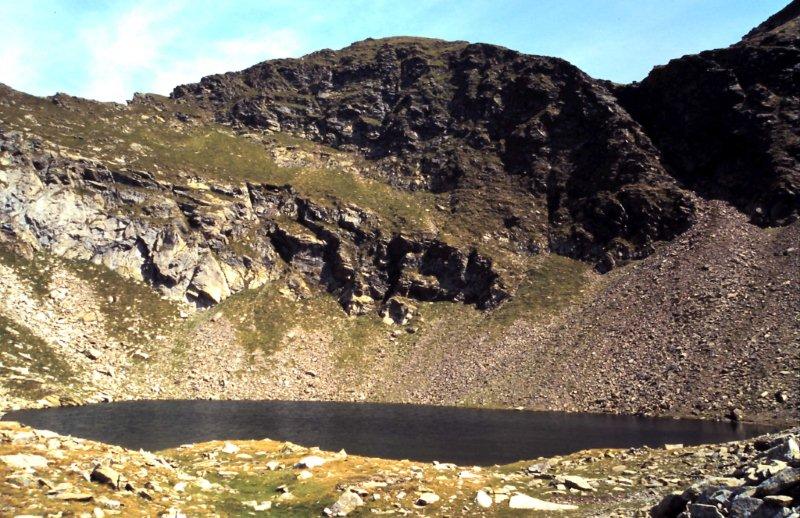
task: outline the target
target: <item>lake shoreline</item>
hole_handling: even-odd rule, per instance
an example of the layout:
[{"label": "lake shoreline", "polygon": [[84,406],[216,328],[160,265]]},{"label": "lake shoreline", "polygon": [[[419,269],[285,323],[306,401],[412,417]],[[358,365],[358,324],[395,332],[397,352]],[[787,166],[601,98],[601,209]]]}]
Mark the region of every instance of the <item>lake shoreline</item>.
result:
[{"label": "lake shoreline", "polygon": [[[797,429],[724,444],[693,446],[673,445],[657,448],[597,449],[491,467],[458,466],[453,464],[398,461],[355,456],[343,451],[337,453],[276,441],[214,441],[184,446],[152,454],[32,429],[11,421],[0,421],[0,477],[9,482],[3,510],[16,514],[34,514],[46,511],[101,512],[103,516],[136,513],[177,517],[211,513],[234,514],[266,512],[320,515],[339,510],[356,513],[438,514],[492,516],[498,513],[529,513],[533,509],[557,509],[560,516],[644,516],[667,495],[683,495],[685,487],[707,480],[745,485],[760,483],[758,474],[751,480],[729,478],[751,462],[774,463],[784,461],[762,460],[771,446],[796,442]],[[35,483],[36,479],[47,481],[44,485]]]}]

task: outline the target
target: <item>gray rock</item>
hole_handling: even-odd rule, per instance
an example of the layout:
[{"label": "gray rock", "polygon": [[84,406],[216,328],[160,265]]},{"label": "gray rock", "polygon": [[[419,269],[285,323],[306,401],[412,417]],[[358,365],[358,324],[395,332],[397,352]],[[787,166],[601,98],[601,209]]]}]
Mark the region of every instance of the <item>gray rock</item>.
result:
[{"label": "gray rock", "polygon": [[764,498],[764,502],[778,505],[781,507],[790,507],[794,500],[793,496],[783,495],[770,495],[765,497]]},{"label": "gray rock", "polygon": [[800,459],[800,447],[795,437],[791,436],[780,444],[767,451],[767,457],[772,460],[791,461]]},{"label": "gray rock", "polygon": [[781,494],[795,487],[800,485],[800,468],[787,468],[772,477],[767,479],[757,486],[756,493],[758,497],[769,495]]},{"label": "gray rock", "polygon": [[732,501],[729,516],[732,518],[747,518],[757,509],[761,506],[763,502],[761,499],[744,496],[739,496]]},{"label": "gray rock", "polygon": [[719,510],[716,506],[709,505],[705,504],[690,504],[688,507],[688,513],[691,518],[724,518],[724,516]]},{"label": "gray rock", "polygon": [[331,507],[324,510],[324,514],[328,516],[345,516],[364,504],[362,498],[357,494],[351,491],[345,491]]},{"label": "gray rock", "polygon": [[670,493],[663,497],[659,503],[650,510],[650,516],[653,518],[674,518],[684,511],[687,507],[688,501],[681,493]]}]

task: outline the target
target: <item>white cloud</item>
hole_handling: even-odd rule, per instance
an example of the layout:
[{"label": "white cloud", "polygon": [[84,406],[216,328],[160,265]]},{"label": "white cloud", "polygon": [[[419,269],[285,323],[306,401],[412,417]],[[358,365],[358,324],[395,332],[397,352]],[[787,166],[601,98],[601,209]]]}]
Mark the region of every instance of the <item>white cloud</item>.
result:
[{"label": "white cloud", "polygon": [[160,67],[150,84],[152,93],[168,94],[177,85],[197,81],[205,75],[239,70],[268,59],[295,56],[301,49],[301,43],[294,31],[283,29],[260,34],[256,37],[245,37],[215,42],[202,51],[202,56],[186,60],[176,60],[167,66]]},{"label": "white cloud", "polygon": [[18,42],[14,41],[1,41],[0,47],[0,81],[16,89],[29,91],[35,82],[36,74],[36,70],[29,55],[29,47]]},{"label": "white cloud", "polygon": [[186,55],[179,43],[194,30],[181,14],[184,3],[172,3],[166,6],[146,2],[120,14],[110,22],[106,20],[82,31],[81,37],[88,50],[88,83],[79,95],[103,101],[124,101],[131,98],[135,90],[167,94],[178,84],[198,81],[203,75],[241,69],[266,59],[295,55],[301,47],[296,34],[289,29],[258,31],[259,36],[208,42],[192,50],[196,55]]}]

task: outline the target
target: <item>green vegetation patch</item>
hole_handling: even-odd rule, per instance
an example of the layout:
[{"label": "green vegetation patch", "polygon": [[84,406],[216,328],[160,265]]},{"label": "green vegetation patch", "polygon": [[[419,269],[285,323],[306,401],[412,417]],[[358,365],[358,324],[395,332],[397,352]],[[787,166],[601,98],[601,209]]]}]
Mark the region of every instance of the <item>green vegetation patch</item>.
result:
[{"label": "green vegetation patch", "polygon": [[49,288],[52,276],[52,270],[54,257],[37,251],[29,258],[17,253],[3,243],[0,243],[0,263],[12,269],[20,278],[29,282],[34,295],[41,297],[47,296],[49,292]]},{"label": "green vegetation patch", "polygon": [[180,310],[177,303],[164,299],[151,287],[141,282],[126,278],[103,266],[86,261],[63,261],[66,267],[77,276],[88,283],[97,296],[99,308],[105,317],[106,331],[109,335],[119,340],[132,349],[153,350],[152,343],[160,333],[165,333],[178,322]]},{"label": "green vegetation patch", "polygon": [[74,381],[74,373],[68,364],[43,340],[26,327],[13,321],[4,315],[0,314],[0,378],[4,387],[14,396],[34,400],[47,396],[59,388]]},{"label": "green vegetation patch", "polygon": [[333,295],[312,287],[308,293],[299,298],[282,282],[275,282],[253,290],[246,290],[227,299],[217,308],[236,326],[239,342],[249,350],[260,350],[268,354],[277,351],[288,334],[295,329],[308,334],[322,329],[330,334],[331,343],[335,344],[337,366],[351,368],[357,367],[365,361],[368,347],[383,339],[388,333],[388,327],[373,313],[357,317],[348,316]]},{"label": "green vegetation patch", "polygon": [[[315,478],[298,483],[295,474],[290,469],[258,474],[239,473],[233,478],[224,478],[214,474],[209,474],[208,481],[219,483],[230,489],[231,493],[220,493],[213,503],[215,510],[225,516],[242,516],[246,515],[267,516],[320,516],[320,510],[333,504],[336,497],[336,480]],[[282,485],[291,486],[292,499],[273,503],[272,508],[266,511],[255,512],[252,507],[245,507],[241,502],[254,501],[259,502],[271,500],[279,494],[277,488]]]},{"label": "green vegetation patch", "polygon": [[513,298],[496,310],[487,315],[487,321],[496,325],[509,325],[519,318],[534,320],[557,312],[576,300],[585,290],[590,270],[590,266],[582,262],[554,254],[550,254],[537,259],[535,265],[527,271]]}]

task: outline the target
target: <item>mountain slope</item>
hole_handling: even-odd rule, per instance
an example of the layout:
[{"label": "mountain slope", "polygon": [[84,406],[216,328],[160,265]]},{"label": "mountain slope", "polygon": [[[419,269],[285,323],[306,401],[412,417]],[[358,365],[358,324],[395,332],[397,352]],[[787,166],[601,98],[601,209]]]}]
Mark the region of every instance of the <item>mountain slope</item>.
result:
[{"label": "mountain slope", "polygon": [[256,129],[288,131],[349,151],[357,151],[372,160],[393,185],[448,194],[452,218],[467,220],[473,227],[500,234],[518,251],[547,250],[595,262],[602,270],[651,252],[654,242],[671,238],[691,225],[693,205],[689,196],[664,172],[653,145],[602,85],[562,59],[526,55],[491,45],[408,38],[391,38],[359,42],[339,51],[320,51],[301,58],[269,61],[240,72],[206,77],[198,84],[177,87],[171,96],[178,102],[208,110],[219,120]]},{"label": "mountain slope", "polygon": [[797,220],[800,209],[800,104],[797,94],[800,77],[797,66],[800,61],[800,30],[798,24],[800,5],[795,1],[733,46],[680,58],[654,70],[642,82],[620,87],[617,92],[622,104],[642,125],[660,151],[668,170],[685,185],[705,196],[726,200],[747,214],[756,223],[763,226],[782,225]]},{"label": "mountain slope", "polygon": [[[490,45],[409,38],[370,40],[296,59],[276,60],[175,88],[171,98],[139,94],[126,107],[59,95],[43,99],[0,88],[0,234],[4,298],[0,302],[3,384],[8,401],[26,405],[48,394],[79,398],[186,397],[376,400],[639,413],[784,422],[798,418],[800,349],[797,195],[797,3],[792,4],[734,46],[674,60],[640,83],[621,86],[593,79],[563,60],[527,55]],[[47,254],[59,255],[50,275],[33,275]],[[25,312],[42,315],[39,325],[26,321]],[[36,361],[47,357],[49,373]]]}]

